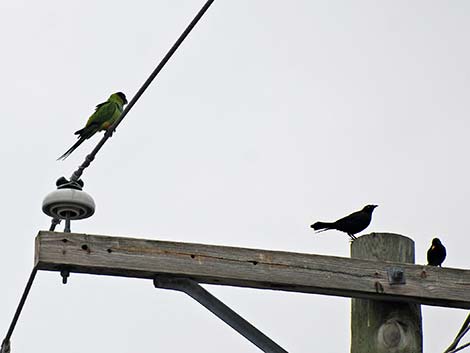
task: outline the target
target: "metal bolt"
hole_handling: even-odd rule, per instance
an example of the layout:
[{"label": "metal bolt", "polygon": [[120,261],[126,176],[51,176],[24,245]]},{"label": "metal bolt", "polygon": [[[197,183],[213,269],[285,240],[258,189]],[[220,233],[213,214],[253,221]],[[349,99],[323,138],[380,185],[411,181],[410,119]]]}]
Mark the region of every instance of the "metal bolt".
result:
[{"label": "metal bolt", "polygon": [[62,277],[62,282],[63,284],[67,284],[67,280],[70,275],[70,272],[67,270],[62,270],[61,269],[60,274]]},{"label": "metal bolt", "polygon": [[398,284],[406,284],[405,273],[403,268],[397,267],[390,267],[392,268],[387,268],[387,272],[388,276],[389,284],[393,285]]}]

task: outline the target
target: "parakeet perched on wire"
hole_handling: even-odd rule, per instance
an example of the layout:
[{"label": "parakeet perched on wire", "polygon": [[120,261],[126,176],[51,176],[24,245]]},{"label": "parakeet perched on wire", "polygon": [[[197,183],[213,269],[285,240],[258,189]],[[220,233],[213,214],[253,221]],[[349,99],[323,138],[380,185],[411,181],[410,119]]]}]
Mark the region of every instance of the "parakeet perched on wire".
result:
[{"label": "parakeet perched on wire", "polygon": [[64,160],[80,145],[87,139],[93,136],[96,132],[108,129],[117,119],[121,114],[123,110],[123,106],[128,103],[125,94],[121,92],[113,93],[106,102],[98,104],[95,111],[88,120],[85,127],[75,132],[79,139],[76,143],[61,156],[57,160]]}]

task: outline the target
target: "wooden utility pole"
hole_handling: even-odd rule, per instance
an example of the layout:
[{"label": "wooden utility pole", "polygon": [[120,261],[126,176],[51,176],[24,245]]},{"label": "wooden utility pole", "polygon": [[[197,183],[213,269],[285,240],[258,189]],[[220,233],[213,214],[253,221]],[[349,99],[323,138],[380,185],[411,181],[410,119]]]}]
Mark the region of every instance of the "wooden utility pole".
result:
[{"label": "wooden utility pole", "polygon": [[[470,270],[447,268],[380,261],[278,251],[175,242],[97,235],[41,231],[36,238],[35,265],[38,270],[63,271],[92,274],[153,279],[158,275],[167,275],[188,278],[201,283],[330,295],[368,299],[396,301],[466,309],[470,309]],[[388,269],[395,266],[403,268],[406,278],[406,286],[389,285]],[[352,243],[359,244],[366,235],[359,238]],[[387,251],[392,251],[393,247],[391,244]]]},{"label": "wooden utility pole", "polygon": [[374,233],[360,237],[351,244],[352,258],[348,258],[277,251],[129,238],[110,236],[41,231],[36,238],[35,270],[59,271],[65,283],[70,272],[151,279],[155,287],[182,291],[194,298],[251,341],[266,352],[275,353],[286,352],[281,346],[266,338],[255,328],[205,291],[199,284],[212,284],[330,295],[352,298],[352,353],[422,353],[422,341],[420,304],[470,309],[470,270],[414,265],[414,242],[408,238],[394,234]]},{"label": "wooden utility pole", "polygon": [[[411,303],[375,300],[358,299],[352,298],[352,306],[351,329],[352,334],[351,345],[351,353],[422,353],[422,334],[421,311],[420,305]],[[401,235],[385,233],[372,233],[358,238],[351,245],[351,258],[386,261],[413,264],[415,260],[414,251],[414,242],[410,239]],[[390,267],[389,274],[390,286],[395,286],[397,290],[406,288],[407,274],[403,266],[395,265]],[[384,288],[382,282],[377,279],[376,286],[377,292],[383,292]],[[423,272],[423,277],[427,274]]]}]

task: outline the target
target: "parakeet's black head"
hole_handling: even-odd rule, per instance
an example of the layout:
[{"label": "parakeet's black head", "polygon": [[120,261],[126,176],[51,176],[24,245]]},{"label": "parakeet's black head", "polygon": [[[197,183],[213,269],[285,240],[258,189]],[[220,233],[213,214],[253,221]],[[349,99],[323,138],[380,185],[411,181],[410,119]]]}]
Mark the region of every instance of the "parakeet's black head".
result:
[{"label": "parakeet's black head", "polygon": [[118,95],[122,100],[124,104],[127,104],[128,102],[124,93],[120,92],[117,92],[116,95]]}]

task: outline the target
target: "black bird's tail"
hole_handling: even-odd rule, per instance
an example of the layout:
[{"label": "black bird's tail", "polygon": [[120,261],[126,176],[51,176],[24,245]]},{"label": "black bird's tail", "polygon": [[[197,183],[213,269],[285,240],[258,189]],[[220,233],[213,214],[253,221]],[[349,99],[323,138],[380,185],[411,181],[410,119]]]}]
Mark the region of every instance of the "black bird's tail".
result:
[{"label": "black bird's tail", "polygon": [[334,229],[332,227],[333,223],[325,222],[317,222],[313,224],[312,223],[311,228],[312,228],[317,231],[325,231],[330,229]]},{"label": "black bird's tail", "polygon": [[78,141],[62,155],[56,160],[64,160],[77,148],[88,138],[81,136]]}]

